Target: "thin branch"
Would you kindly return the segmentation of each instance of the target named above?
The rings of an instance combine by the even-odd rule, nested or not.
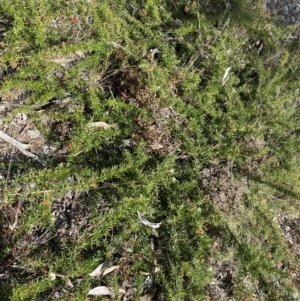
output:
[[[10,230],[13,231],[16,226],[17,226],[18,220],[18,214],[21,207],[21,201],[18,201],[18,205],[16,209],[15,215],[15,219],[13,225],[9,225]]]
[[[1,210],[5,201],[5,192],[7,187],[8,181],[10,174],[11,168],[12,156],[14,152],[15,149],[13,147],[10,157],[8,168],[7,174],[3,188],[1,192],[0,209]]]
[[[37,161],[44,166],[47,166],[47,162],[38,156],[28,150],[30,147],[30,145],[21,143],[13,138],[7,135],[7,134],[0,130],[0,138],[2,139],[16,148],[25,155]]]

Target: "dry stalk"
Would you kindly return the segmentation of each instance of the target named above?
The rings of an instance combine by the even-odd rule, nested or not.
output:
[[[0,130],[0,138],[16,148],[25,155],[37,161],[44,166],[47,166],[47,162],[38,156],[28,150],[30,147],[30,145],[21,143]]]

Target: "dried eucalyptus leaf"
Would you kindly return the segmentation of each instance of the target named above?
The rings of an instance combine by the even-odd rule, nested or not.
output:
[[[50,280],[52,281],[56,279],[56,274],[51,272],[49,275]]]
[[[119,295],[122,296],[126,294],[126,290],[122,288],[119,288]]]
[[[141,214],[139,211],[137,211],[138,217],[141,223],[150,227],[154,229],[156,229],[160,227],[162,222],[158,223],[152,223],[150,222],[142,215]]]
[[[100,276],[107,266],[110,264],[111,260],[109,259],[107,260],[98,266],[94,271],[89,274],[89,276],[94,277]]]
[[[71,288],[75,287],[74,286],[70,280],[68,280],[66,284],[68,285],[66,286],[69,286]]]
[[[61,274],[50,272],[49,275],[50,280],[52,281],[56,279],[58,277],[63,278],[67,276]]]
[[[99,286],[94,288],[88,292],[88,295],[99,296],[112,295],[112,294],[108,287],[104,286]]]
[[[112,272],[117,269],[119,269],[120,266],[118,265],[114,266],[112,266],[108,268],[103,272],[103,276]]]
[[[98,127],[102,128],[107,129],[111,127],[112,126],[108,124],[105,122],[100,121],[96,122],[93,122],[89,123],[89,126],[92,127]]]
[[[222,85],[224,85],[227,81],[229,78],[229,73],[231,69],[231,67],[228,67],[225,71],[225,72],[222,79]]]
[[[140,299],[140,301],[151,301],[152,299],[152,295],[148,294],[143,295]]]

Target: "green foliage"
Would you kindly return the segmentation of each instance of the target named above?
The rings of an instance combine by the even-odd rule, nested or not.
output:
[[[147,273],[155,276],[156,298],[162,295],[167,300],[226,300],[258,300],[263,295],[269,300],[294,300],[299,286],[299,256],[287,240],[279,216],[298,217],[299,207],[299,63],[299,43],[291,40],[288,27],[279,27],[264,15],[258,2],[249,9],[248,1],[207,1],[207,6],[197,1],[89,1],[3,0],[0,5],[0,19],[8,19],[10,24],[0,42],[2,54],[1,67],[5,72],[0,87],[1,101],[12,101],[17,91],[28,91],[16,101],[19,105],[3,116],[0,126],[12,122],[17,113],[24,113],[37,127],[49,145],[55,146],[58,150],[50,155],[43,155],[49,166],[45,168],[27,158],[0,156],[0,171],[7,171],[1,198],[0,232],[7,231],[5,244],[0,239],[0,274],[9,276],[4,280],[0,279],[0,295],[3,300],[54,300],[54,294],[58,294],[61,300],[90,300],[87,293],[91,288],[106,284],[116,291],[125,279],[139,291],[135,298],[139,299]],[[109,258],[121,268],[99,279],[88,276],[99,264]],[[54,213],[64,206],[70,206],[74,228],[64,227],[55,220]],[[137,219],[138,210],[148,219],[162,224],[156,233]],[[46,241],[32,239],[35,227],[44,227],[48,234]],[[18,213],[17,228],[10,230],[12,210],[20,203],[22,207]],[[104,121],[110,128],[92,127],[91,122]],[[121,247],[129,242],[131,251],[126,253]],[[50,273],[63,274],[55,280],[50,280]],[[228,79],[223,81],[224,72],[230,67]],[[150,239],[155,241],[155,252],[150,244]],[[58,105],[53,100],[66,100]],[[47,103],[46,108],[35,107]]]

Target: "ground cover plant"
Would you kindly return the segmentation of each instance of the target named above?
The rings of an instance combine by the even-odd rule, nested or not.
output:
[[[270,300],[299,300],[300,275],[299,136],[299,61],[299,24],[292,22],[283,24],[264,1],[233,0],[179,1],[144,0],[118,1],[75,0],[69,1],[26,0],[18,1],[2,0],[0,4],[0,128],[1,132],[0,149],[0,292],[1,300]]]

